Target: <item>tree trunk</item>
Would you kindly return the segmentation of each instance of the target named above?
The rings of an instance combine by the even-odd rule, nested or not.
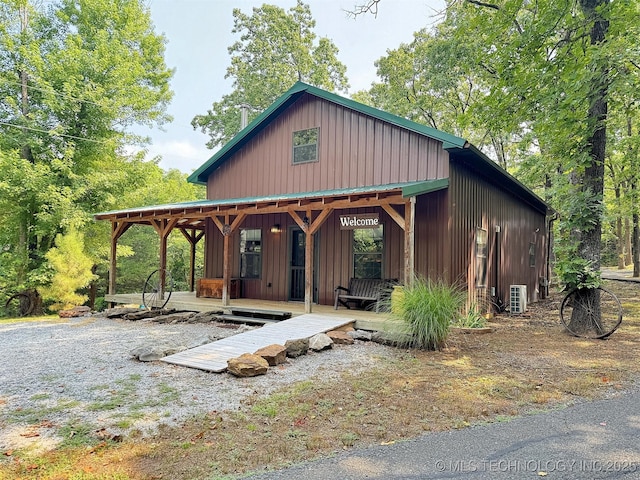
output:
[[[637,278],[640,277],[640,232],[639,217],[638,213],[634,212],[632,216],[633,222],[632,246],[631,250],[633,255],[633,277]]]
[[[604,184],[606,141],[606,124],[608,109],[607,98],[609,75],[609,70],[607,64],[596,56],[591,67],[595,75],[590,94],[587,121],[593,130],[587,141],[590,160],[587,165],[583,175],[575,175],[574,179],[582,177],[581,188],[591,196],[591,204],[600,208],[603,200]],[[592,212],[596,219],[593,228],[578,232],[578,254],[582,259],[586,260],[594,271],[599,272],[601,265],[601,244],[602,218],[600,210]],[[591,45],[596,46],[604,44],[609,26],[609,22],[601,16],[603,7],[609,4],[609,0],[580,0],[580,6],[585,16],[586,20],[591,22],[590,39]],[[575,332],[591,328],[587,321],[588,315],[579,308],[574,310],[571,322]],[[580,294],[585,296],[586,301],[581,303],[585,305],[599,305],[598,296],[600,291],[594,288],[581,289]]]
[[[90,283],[88,291],[88,306],[93,310],[95,310],[95,302],[97,294],[97,284],[98,280],[95,280]],[[94,275],[96,274],[97,270],[97,265],[94,265],[91,270]]]
[[[625,266],[632,264],[633,260],[632,255],[632,234],[631,223],[629,217],[625,217],[624,222],[624,258]]]
[[[615,191],[615,195],[617,208],[616,219],[616,251],[617,257],[618,269],[624,269],[626,265],[625,260],[625,244],[626,240],[623,229],[623,222],[621,212],[621,194],[620,187],[616,185]]]
[[[590,336],[594,334],[598,336],[604,335],[606,327],[593,319],[601,319],[601,304],[600,299],[601,291],[598,289],[581,288],[576,291],[573,301],[574,301],[573,309],[571,313],[571,318],[568,325],[569,330],[575,334]]]

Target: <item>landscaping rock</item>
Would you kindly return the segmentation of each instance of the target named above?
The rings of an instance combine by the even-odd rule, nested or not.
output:
[[[338,327],[333,330],[338,331],[350,332],[355,330],[353,322],[340,327]]]
[[[286,362],[286,354],[287,352],[285,347],[277,344],[273,344],[266,347],[264,347],[256,351],[255,354],[263,358],[268,362],[269,366],[275,366]]]
[[[169,324],[187,322],[196,314],[193,312],[177,312],[172,314],[157,316],[153,318],[153,321],[158,323]]]
[[[103,313],[103,315],[108,318],[121,318],[128,314],[142,311],[138,308],[130,307],[114,307],[116,308],[106,309]]]
[[[134,358],[144,362],[155,361],[170,355],[186,350],[187,346],[172,344],[174,343],[164,342],[166,343],[154,344],[149,344],[138,347],[130,352],[131,356]]]
[[[136,321],[144,319],[153,318],[160,316],[167,315],[175,312],[175,310],[171,309],[145,310],[147,309],[141,310],[137,309],[132,313],[128,313],[121,317],[125,319],[125,320]]]
[[[213,310],[215,311],[200,312],[196,313],[190,320],[190,323],[208,323],[217,321],[219,315],[220,315],[224,312],[221,310]]]
[[[291,358],[295,358],[302,355],[306,355],[309,348],[309,338],[300,338],[302,339],[286,340],[285,347],[287,352],[287,356]]]
[[[197,338],[191,342],[187,345],[187,349],[190,349],[198,347],[206,344],[211,343],[224,337],[220,336],[210,335],[204,335]]]
[[[246,353],[239,357],[228,360],[227,365],[227,371],[237,377],[251,377],[259,375],[264,375],[268,371],[269,365],[265,359],[258,355]]]
[[[327,332],[327,334],[335,344],[344,345],[350,345],[354,343],[354,339],[347,332],[339,330],[332,330],[334,331]]]
[[[315,351],[321,351],[333,347],[333,341],[328,335],[324,333],[319,334],[315,335],[309,339],[309,349]]]
[[[354,340],[372,341],[372,332],[364,330],[354,330],[347,332]]]
[[[70,309],[64,310],[59,311],[58,314],[60,318],[70,318],[88,316],[91,314],[91,308],[87,306],[77,306]]]
[[[403,344],[411,344],[411,337],[406,334],[386,332],[381,331],[373,332],[371,340],[374,342],[384,345],[393,346],[397,346]]]

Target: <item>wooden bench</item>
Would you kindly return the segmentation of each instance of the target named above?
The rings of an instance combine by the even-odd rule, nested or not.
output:
[[[351,308],[349,304],[354,304],[359,308],[365,308],[375,303],[375,311],[379,313],[380,303],[390,292],[393,285],[398,281],[387,279],[367,279],[351,278],[349,282],[349,288],[339,286],[335,288],[335,294],[334,309],[338,309],[340,303],[348,309]]]

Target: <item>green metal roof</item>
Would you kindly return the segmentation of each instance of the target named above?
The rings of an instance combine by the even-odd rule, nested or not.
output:
[[[451,160],[462,162],[473,170],[483,175],[500,188],[509,191],[542,212],[546,212],[551,209],[542,199],[471,144],[464,139],[406,119],[298,81],[245,128],[188,177],[190,183],[206,184],[209,176],[213,171],[229,159],[240,149],[249,142],[285,110],[305,94],[309,94],[416,133],[441,141],[443,149],[449,152]]]
[[[190,183],[205,184],[210,174],[259,133],[276,117],[302,96],[307,93],[364,114],[438,140],[442,141],[444,148],[464,148],[467,143],[464,139],[406,119],[301,82],[297,82],[294,86],[280,97],[269,107],[226,144],[206,162],[188,177]]]
[[[265,203],[281,201],[298,200],[372,193],[377,193],[400,190],[405,198],[423,194],[447,188],[449,184],[449,179],[441,179],[400,183],[372,186],[357,187],[296,193],[226,199],[193,201],[126,209],[103,212],[94,214],[94,218],[98,220],[129,214],[141,214],[153,212],[168,212],[188,209],[236,205],[243,205],[259,203]]]

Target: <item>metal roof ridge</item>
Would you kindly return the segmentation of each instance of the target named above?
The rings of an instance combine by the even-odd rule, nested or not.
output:
[[[246,140],[245,139],[265,128],[270,123],[266,121],[274,114],[278,113],[280,109],[295,101],[301,95],[306,93],[389,123],[414,132],[423,135],[442,141],[444,145],[462,148],[469,143],[464,139],[456,136],[384,111],[308,84],[298,81],[266,109],[189,176],[187,180],[192,183],[205,184],[207,180],[202,175],[209,175],[212,168]]]

